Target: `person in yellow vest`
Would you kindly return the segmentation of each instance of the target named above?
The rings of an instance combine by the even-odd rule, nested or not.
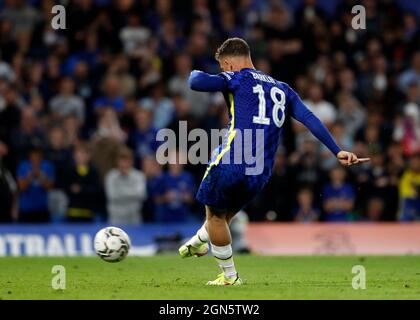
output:
[[[403,221],[413,221],[420,220],[420,150],[411,156],[409,163],[409,167],[406,169],[401,177],[399,184],[400,204],[401,205],[400,220]]]

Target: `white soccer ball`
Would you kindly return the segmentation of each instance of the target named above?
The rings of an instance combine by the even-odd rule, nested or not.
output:
[[[109,262],[118,262],[123,260],[127,255],[131,246],[131,242],[129,237],[122,229],[115,227],[112,226],[101,229],[97,233],[94,240],[94,248],[97,255],[103,260]]]

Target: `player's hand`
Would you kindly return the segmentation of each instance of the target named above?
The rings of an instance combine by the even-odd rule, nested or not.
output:
[[[359,158],[353,153],[346,151],[341,151],[337,154],[337,158],[341,165],[342,164],[344,166],[350,166],[355,164],[362,163],[370,161],[370,158]]]

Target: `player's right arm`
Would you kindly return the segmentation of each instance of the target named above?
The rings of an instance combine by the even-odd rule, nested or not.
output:
[[[188,81],[189,85],[192,90],[206,92],[216,92],[220,91],[223,92],[228,90],[228,85],[224,77],[220,75],[211,75],[201,71],[195,70],[191,72]]]

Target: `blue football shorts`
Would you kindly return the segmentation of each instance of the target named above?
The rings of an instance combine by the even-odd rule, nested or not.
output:
[[[269,179],[264,175],[250,175],[229,169],[229,165],[220,164],[216,166],[212,166],[204,177],[201,183],[195,198],[202,204],[220,209],[226,209],[233,212],[238,212],[256,196],[263,188]]]

